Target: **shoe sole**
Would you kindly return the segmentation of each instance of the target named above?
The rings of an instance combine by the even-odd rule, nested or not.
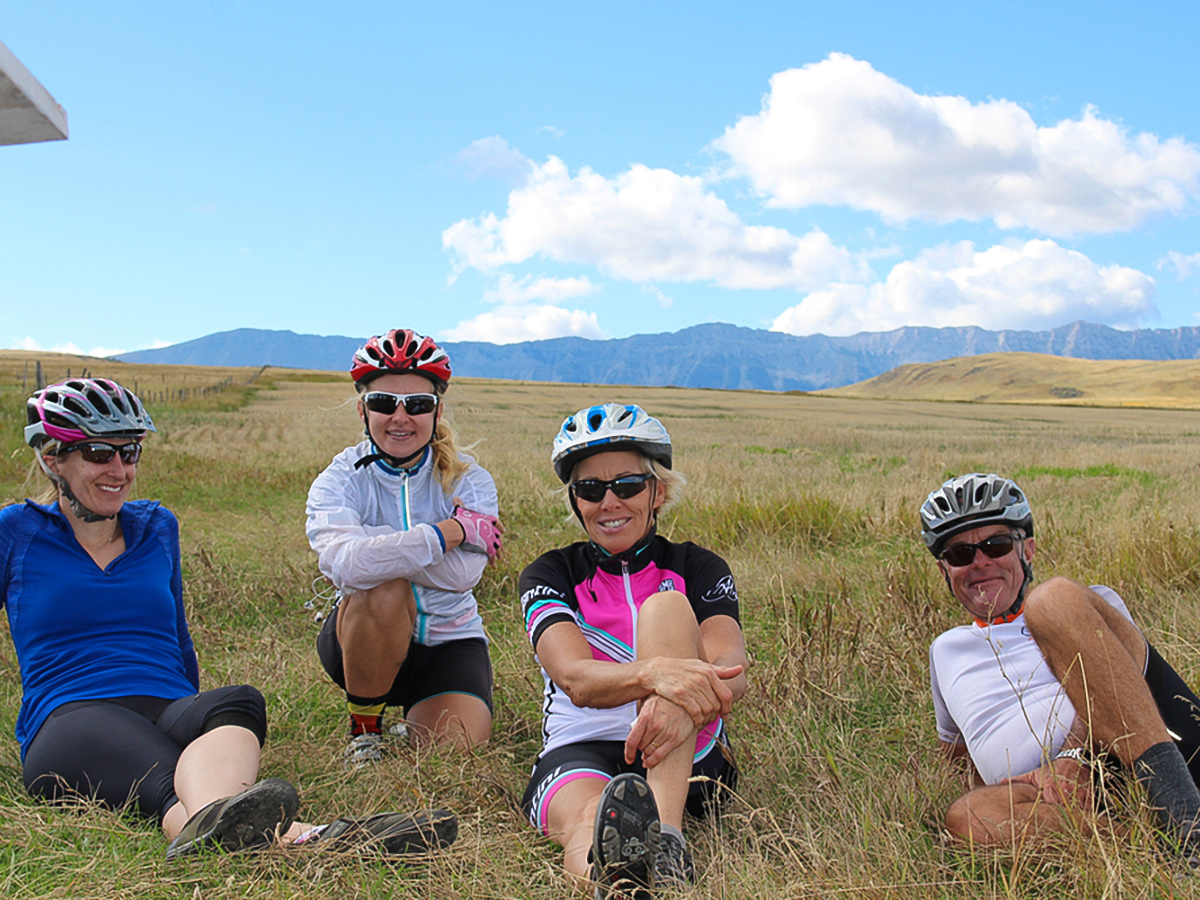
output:
[[[661,828],[657,807],[652,791],[644,778],[632,773],[616,776],[605,788],[598,804],[594,826],[593,857],[597,881],[596,898],[602,900],[611,896],[629,897],[641,900],[652,896],[653,867],[660,848]]]
[[[168,849],[167,860],[193,854],[203,849],[219,847],[226,852],[233,852],[266,844],[273,840],[277,831],[281,832],[290,827],[299,808],[299,800],[295,788],[287,781],[280,779],[266,779],[230,799],[207,831],[179,846],[173,841]]]
[[[382,813],[359,820],[349,820],[349,827],[329,843],[330,849],[357,849],[361,852],[396,855],[425,853],[446,848],[457,839],[458,823],[454,814],[446,810],[435,810],[406,815],[395,813]]]

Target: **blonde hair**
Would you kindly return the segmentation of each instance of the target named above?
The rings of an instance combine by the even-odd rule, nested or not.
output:
[[[59,441],[51,439],[42,443],[39,447],[34,449],[35,458],[30,465],[25,482],[27,486],[38,484],[41,478],[46,480],[40,485],[41,489],[32,499],[39,504],[49,504],[57,501],[60,495],[60,489],[51,479],[43,468],[39,458],[48,455],[56,455],[61,446]]]

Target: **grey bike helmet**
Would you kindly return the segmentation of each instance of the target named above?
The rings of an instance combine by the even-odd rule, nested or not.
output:
[[[995,474],[972,473],[952,478],[930,494],[921,508],[922,535],[928,549],[935,557],[939,555],[947,539],[966,530],[994,524],[1008,525],[1021,530],[1028,536],[1033,536],[1033,518],[1029,504],[1022,490],[1011,480]]]
[[[634,450],[654,460],[669,469],[673,466],[670,436],[660,421],[635,404],[627,405],[610,403],[582,409],[565,419],[553,441],[552,460],[556,474],[564,484],[569,483],[571,471],[577,463],[597,453],[612,450]]]
[[[24,432],[25,442],[35,449],[50,440],[57,440],[64,445],[96,438],[126,438],[141,439],[147,432],[156,430],[150,417],[139,399],[132,392],[113,381],[101,378],[81,378],[50,385],[36,392],[26,403],[27,423]]]

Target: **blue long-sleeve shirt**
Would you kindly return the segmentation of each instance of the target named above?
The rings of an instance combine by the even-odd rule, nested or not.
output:
[[[5,606],[20,668],[23,696],[15,730],[22,757],[48,715],[61,704],[71,701],[137,695],[174,700],[199,691],[198,665],[183,607],[178,522],[172,513],[152,500],[124,503],[119,515],[126,550],[102,570],[77,540],[57,504],[45,506],[28,501],[0,510],[0,606]]]

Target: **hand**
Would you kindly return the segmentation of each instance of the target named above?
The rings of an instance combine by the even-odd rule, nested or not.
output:
[[[1063,758],[1054,760],[1028,773],[1006,780],[1011,783],[1023,783],[1031,785],[1038,789],[1043,802],[1055,805],[1073,805],[1087,811],[1093,809],[1092,774],[1091,767],[1071,758]]]
[[[502,543],[501,535],[504,529],[497,517],[467,509],[455,497],[455,507],[451,517],[462,527],[464,538],[460,546],[464,551],[486,554],[490,560],[495,558],[501,549]]]
[[[652,695],[644,701],[625,743],[625,761],[632,765],[636,760],[637,753],[641,752],[644,766],[649,769],[661,762],[674,750],[687,740],[694,744],[697,729],[688,713],[680,706],[657,695]]]
[[[650,661],[651,688],[654,694],[665,698],[683,709],[691,718],[695,727],[699,728],[730,712],[733,699],[732,691],[725,681],[735,678],[744,670],[742,666],[718,666],[693,658],[656,657]]]

